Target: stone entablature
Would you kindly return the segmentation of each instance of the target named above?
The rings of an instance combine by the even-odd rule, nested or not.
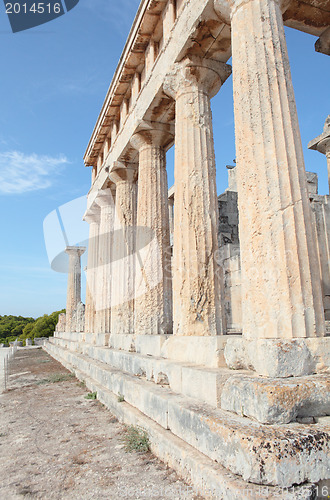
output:
[[[162,91],[162,83],[168,68],[178,60],[191,53],[223,62],[227,61],[231,54],[230,25],[230,0],[224,0],[206,0],[192,0],[188,2],[181,0],[142,0],[127,41],[95,127],[84,157],[85,164],[93,166],[93,184],[97,180],[96,190],[103,187],[106,177],[100,173],[115,161],[130,154],[129,136],[134,134],[142,120],[160,120],[167,124],[173,120],[173,108]],[[330,22],[330,11],[326,9],[323,2],[309,0],[302,6],[298,0],[286,1],[282,8],[285,25],[319,36],[325,31]]]

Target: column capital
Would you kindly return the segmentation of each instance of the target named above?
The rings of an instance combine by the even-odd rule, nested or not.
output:
[[[138,171],[138,165],[134,163],[125,164],[119,161],[114,163],[113,168],[109,173],[109,177],[111,181],[117,185],[122,182],[135,183],[137,179]]]
[[[114,205],[113,194],[113,189],[109,188],[105,188],[107,189],[103,189],[98,192],[94,202],[101,207],[105,206]]]
[[[95,203],[95,199],[92,205],[89,209],[88,208],[83,216],[83,220],[87,222],[89,224],[94,223],[98,223],[100,219],[100,206]]]
[[[214,8],[219,17],[225,21],[230,24],[231,18],[234,13],[242,6],[255,0],[214,0]],[[286,10],[291,0],[267,0],[267,2],[274,2],[278,4],[283,12]]]
[[[143,148],[148,146],[153,147],[164,147],[170,143],[173,139],[174,135],[169,125],[155,122],[151,122],[149,123],[144,123],[140,126],[144,128],[142,128],[135,133],[130,140],[132,147],[139,151]]]
[[[79,258],[85,252],[86,248],[87,247],[79,246],[67,246],[65,250],[65,252],[69,255],[77,255]]]
[[[315,150],[319,151],[320,153],[325,154],[328,158],[330,154],[330,115],[328,115],[325,121],[324,127],[323,129],[323,133],[312,140],[308,143],[308,149]]]
[[[164,92],[175,100],[179,94],[189,92],[196,89],[202,91],[212,97],[218,92],[222,85],[231,74],[231,66],[215,60],[202,58],[198,56],[189,55],[179,63],[175,63],[171,71],[166,75],[163,87]]]

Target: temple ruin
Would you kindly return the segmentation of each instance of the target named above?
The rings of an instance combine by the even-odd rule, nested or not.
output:
[[[83,247],[69,247],[70,264],[66,313],[45,349],[84,381],[89,389],[123,422],[144,427],[150,438],[152,451],[193,485],[196,492],[209,499],[319,498],[330,493],[329,426],[330,404],[329,379],[330,355],[330,196],[318,194],[318,175],[305,171],[304,160],[283,25],[317,36],[315,50],[330,55],[330,6],[320,0],[142,0],[85,154],[85,165],[92,168],[92,182],[84,218],[90,228],[85,312],[80,297],[80,257]],[[232,73],[237,165],[228,168],[229,188],[218,197],[216,187],[216,169],[210,101]],[[328,115],[323,132],[307,146],[326,155],[330,185],[330,119]],[[175,143],[174,187],[168,189],[165,152]],[[232,56],[232,67],[226,63]]]

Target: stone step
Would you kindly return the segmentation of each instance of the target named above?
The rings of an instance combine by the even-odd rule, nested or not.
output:
[[[63,363],[74,371],[78,369],[82,373],[82,377],[91,378],[99,385],[117,395],[123,395],[126,402],[200,452],[249,482],[266,485],[278,485],[283,488],[308,481],[317,482],[329,476],[330,426],[325,424],[303,425],[294,423],[284,426],[279,425],[267,426],[210,406],[205,403],[201,404],[194,399],[173,393],[169,388],[156,385],[150,382],[119,370],[85,355],[66,350],[59,346],[48,342],[47,347],[48,352],[55,357],[60,357]]]
[[[232,370],[225,368],[208,368],[187,363],[183,363],[153,356],[147,356],[134,352],[130,352],[102,347],[94,346],[64,339],[57,338],[49,340],[57,345],[88,356],[93,359],[103,362],[110,366],[139,377],[143,377],[147,380],[163,386],[169,386],[170,389],[177,393],[192,397],[216,407],[220,406],[221,394],[224,385],[228,378],[232,376]]]
[[[127,402],[119,402],[117,396],[111,391],[77,368],[74,368],[74,372],[79,379],[85,382],[89,390],[97,392],[98,399],[122,422],[128,425],[138,425],[147,431],[151,444],[151,451],[170,467],[176,470],[182,478],[193,485],[194,492],[201,495],[207,500],[221,499],[226,500],[264,500],[276,498],[280,500],[309,500],[314,490],[314,485],[306,483],[302,486],[282,489],[277,487],[256,485],[251,483],[247,483],[191,446],[168,430],[164,430],[161,426],[146,416]],[[73,365],[62,357],[63,351],[48,344],[45,348],[52,356],[69,369],[73,371]]]
[[[221,400],[221,408],[255,419],[262,423],[269,424],[285,424],[300,418],[325,416],[330,415],[330,380],[328,374],[318,374],[300,377],[292,377],[283,379],[265,378],[238,373],[231,376],[222,387]]]

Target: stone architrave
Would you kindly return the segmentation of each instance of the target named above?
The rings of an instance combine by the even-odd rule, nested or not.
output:
[[[169,142],[172,137],[165,128],[161,126],[157,129],[149,129],[138,132],[131,139],[132,146],[139,151],[138,199],[137,206],[137,237],[136,242],[137,258],[136,262],[135,301],[134,311],[135,319],[134,334],[167,334],[172,333],[172,294],[171,271],[171,257],[168,200],[168,186],[167,181],[165,144]]]
[[[97,287],[98,253],[100,214],[100,207],[95,204],[85,213],[83,219],[90,224],[87,267],[86,292],[85,321],[85,333],[94,333],[95,329],[95,310]]]
[[[111,303],[111,334],[130,334],[134,333],[134,294],[135,254],[136,213],[137,205],[137,166],[134,164],[125,165],[119,162],[109,174],[110,180],[115,183],[116,187],[115,217],[112,250]]]
[[[309,372],[311,365],[308,350],[304,344],[295,342],[290,350],[288,346],[289,339],[324,336],[325,326],[320,278],[315,241],[313,235],[311,210],[309,202],[303,155],[280,4],[277,0],[230,0],[231,14],[234,106],[237,162],[237,180],[240,221],[239,231],[242,273],[242,297],[243,339],[259,341],[251,355],[260,368],[260,360],[270,363],[276,368],[274,376],[281,376],[282,370],[286,373],[286,352],[298,356],[296,366],[291,367],[290,375],[299,375]],[[230,340],[225,349],[229,355],[232,344]],[[268,369],[258,368],[260,374],[268,374]]]
[[[328,115],[325,121],[323,133],[308,143],[308,149],[320,151],[319,152],[326,155],[327,163],[328,178],[329,190],[330,195],[330,115]]]
[[[166,77],[164,84],[164,92],[175,99],[175,199],[173,253],[173,305],[174,335],[215,335],[223,333],[223,321],[221,308],[220,269],[216,261],[218,245],[217,239],[218,207],[216,185],[216,174],[210,98],[215,95],[231,73],[231,66],[212,60],[204,59],[191,55],[175,65],[172,70]]]
[[[81,255],[85,252],[86,248],[82,247],[68,246],[65,251],[69,256],[69,268],[68,279],[67,292],[66,315],[66,332],[77,331],[73,329],[74,325],[73,316],[78,306],[81,302]]]
[[[100,206],[99,248],[98,257],[98,288],[96,296],[95,315],[95,332],[100,333],[109,333],[111,321],[111,246],[113,233],[115,205],[114,204],[113,190],[106,188],[98,193],[94,203]]]

